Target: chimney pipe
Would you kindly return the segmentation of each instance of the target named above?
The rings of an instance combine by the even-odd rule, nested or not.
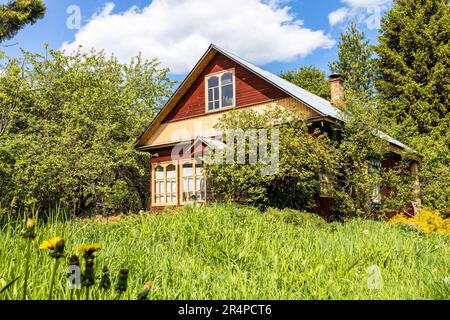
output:
[[[344,109],[345,109],[344,94],[344,92],[343,79],[341,75],[337,73],[333,73],[333,74],[329,76],[330,89],[331,93],[331,104],[339,108]]]

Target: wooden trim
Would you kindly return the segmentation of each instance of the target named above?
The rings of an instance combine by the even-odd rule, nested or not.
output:
[[[197,175],[196,174],[196,169],[195,165],[198,163],[194,156],[194,158],[182,160],[179,161],[180,169],[180,184],[179,182],[180,188],[180,205],[184,205],[189,204],[194,202],[195,201],[183,201],[183,166],[186,163],[190,163],[194,166],[192,166],[193,172],[193,176],[192,174],[194,185],[193,184],[194,189],[193,192],[195,193],[197,189],[196,186]],[[195,202],[200,203],[204,203],[206,202],[207,188],[206,178],[203,171],[204,185],[204,193],[205,199],[203,200],[196,200]]]
[[[205,93],[204,97],[205,103],[205,114],[212,113],[220,111],[225,111],[236,107],[236,76],[235,67],[233,67],[228,69],[220,71],[205,75],[204,79]],[[222,88],[221,77],[223,74],[232,72],[233,92],[233,102],[231,106],[222,107]],[[219,81],[218,80],[219,98],[219,109],[215,110],[216,109],[210,110],[208,109],[209,99],[208,101],[209,92],[208,81],[212,76],[218,77]]]
[[[158,207],[173,206],[178,205],[179,196],[178,187],[179,182],[178,171],[178,161],[166,161],[153,163],[151,166],[151,207]],[[175,202],[173,203],[167,203],[167,173],[166,168],[171,165],[175,165],[175,183],[176,187]],[[155,168],[159,166],[164,168],[163,174],[163,187],[164,203],[156,203],[155,192],[154,188],[155,188],[156,177],[155,172]]]
[[[208,64],[214,57],[218,52],[211,44],[208,49],[180,85],[175,91],[163,107],[158,113],[147,127],[137,139],[135,145],[137,147],[142,147],[142,143],[146,141],[148,138],[158,126],[165,117],[169,114],[172,109],[179,101],[195,81],[197,78]]]

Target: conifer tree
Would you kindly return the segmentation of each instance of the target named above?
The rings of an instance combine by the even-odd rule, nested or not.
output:
[[[345,89],[349,90],[353,93],[361,93],[366,97],[373,97],[374,89],[373,81],[374,77],[373,60],[373,51],[363,31],[359,30],[355,22],[352,21],[344,32],[342,32],[338,43],[339,50],[338,53],[338,60],[330,63],[329,67],[332,73],[338,73],[343,76]]]
[[[377,73],[376,86],[380,94],[381,100],[380,106],[386,115],[394,119],[400,124],[406,121],[416,123],[419,133],[428,133],[439,127],[443,132],[450,128],[450,117],[449,113],[450,103],[450,10],[449,0],[396,0],[392,8],[382,20],[379,43],[375,48],[378,58],[376,62]]]

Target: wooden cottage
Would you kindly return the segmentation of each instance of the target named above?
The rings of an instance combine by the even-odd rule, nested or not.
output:
[[[150,205],[152,210],[157,210],[167,206],[179,206],[188,203],[194,198],[198,201],[207,201],[207,182],[203,174],[202,163],[194,162],[194,154],[207,146],[218,142],[214,138],[221,134],[214,127],[223,113],[236,109],[252,109],[258,111],[264,111],[269,104],[300,111],[312,122],[332,124],[338,121],[344,121],[339,111],[343,89],[342,78],[338,75],[331,75],[330,80],[332,99],[328,101],[246,61],[233,54],[214,45],[211,45],[165,105],[138,139],[136,145],[137,150],[152,152],[155,156],[150,159],[151,168],[150,187],[151,201]],[[391,151],[386,159],[372,165],[380,167],[391,167],[400,159],[399,151],[408,147],[380,131],[379,136],[388,141]],[[331,201],[330,195],[323,193],[318,202],[317,212],[325,216],[329,213]],[[417,159],[410,161],[411,171],[416,174],[418,169]],[[186,152],[177,152],[181,145]],[[175,153],[179,156],[173,158],[174,148],[178,148]]]

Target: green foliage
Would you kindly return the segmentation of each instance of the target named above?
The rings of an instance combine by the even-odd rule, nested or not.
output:
[[[379,214],[384,214],[403,209],[414,200],[413,187],[414,179],[410,174],[407,160],[401,161],[390,167],[385,167],[379,172],[370,168],[372,161],[385,161],[390,159],[389,144],[385,139],[381,138],[379,128],[382,117],[372,100],[363,99],[358,96],[347,95],[346,110],[342,113],[347,121],[338,123],[338,129],[341,135],[337,150],[340,165],[335,169],[337,184],[335,189],[333,202],[334,210],[342,216],[351,213],[366,217],[373,216],[374,212],[373,202],[375,197],[374,190],[387,188],[392,191],[387,194],[380,195],[381,201],[377,209]],[[404,159],[409,159],[409,155],[403,151],[401,155]]]
[[[289,208],[314,211],[320,190],[319,173],[332,176],[333,194],[333,213],[337,218],[352,215],[369,216],[373,215],[374,188],[385,186],[393,191],[384,196],[379,209],[381,214],[402,209],[413,200],[413,178],[405,168],[403,163],[380,172],[368,172],[369,160],[376,159],[381,160],[389,156],[387,142],[379,137],[379,133],[375,129],[380,120],[380,116],[373,104],[361,99],[348,99],[347,108],[343,115],[347,121],[334,125],[326,124],[319,126],[309,123],[298,114],[275,107],[261,114],[251,111],[234,111],[224,115],[219,121],[217,128],[223,132],[236,129],[265,129],[269,132],[279,129],[279,166],[275,174],[267,175],[261,174],[261,169],[267,165],[260,162],[251,165],[248,160],[245,164],[229,163],[208,163],[204,168],[213,195],[216,199],[254,205],[264,209],[268,207]],[[247,139],[246,159],[249,160],[250,150]]]
[[[354,94],[361,94],[366,97],[372,97],[374,93],[374,87],[373,82],[374,78],[373,59],[373,51],[363,31],[359,30],[355,22],[351,22],[345,32],[341,32],[340,38],[338,44],[339,49],[338,54],[338,60],[329,63],[329,67],[332,73],[340,73],[343,77],[345,90],[352,92]]]
[[[268,130],[269,143],[271,134],[275,130],[279,131],[279,149],[278,170],[273,174],[266,175],[262,174],[262,169],[268,165],[261,162],[240,164],[236,163],[226,164],[208,163],[205,167],[205,171],[212,193],[216,198],[234,201],[238,203],[251,204],[263,208],[270,206],[275,207],[286,207],[302,209],[313,209],[315,205],[314,199],[319,190],[319,183],[318,174],[336,166],[337,160],[330,150],[332,146],[326,135],[318,134],[315,138],[308,133],[308,124],[300,115],[274,107],[261,114],[251,110],[233,111],[224,115],[216,127],[223,132],[228,132],[233,129],[264,129]],[[246,139],[246,160],[250,157],[249,139]],[[271,149],[271,144],[267,147]]]
[[[49,50],[46,57],[26,52],[22,60],[10,59],[6,69],[0,79],[0,103],[2,107],[0,146],[0,201],[3,206],[9,206],[13,199],[17,199],[17,206],[33,206],[43,209],[60,204],[67,207],[76,207],[83,212],[95,208],[101,210],[137,210],[146,207],[148,199],[148,156],[134,150],[135,139],[147,125],[170,92],[171,83],[167,77],[168,70],[160,68],[157,60],[143,61],[139,55],[129,65],[121,65],[115,57],[107,58],[103,52],[77,53],[70,56],[58,51]]]
[[[355,219],[345,223],[323,223],[314,215],[302,212],[270,210],[267,214],[261,214],[256,208],[219,205],[189,210],[184,208],[168,214],[147,214],[123,217],[118,221],[102,218],[90,219],[72,219],[66,222],[54,221],[47,223],[38,220],[36,228],[37,238],[32,245],[30,267],[28,299],[47,299],[48,285],[53,259],[36,247],[43,240],[58,234],[66,239],[66,252],[73,252],[77,245],[85,243],[100,243],[103,247],[95,259],[94,272],[98,281],[103,266],[108,266],[112,286],[116,284],[120,268],[129,269],[127,292],[121,295],[120,299],[135,299],[144,282],[151,280],[153,284],[148,299],[381,299],[449,299],[448,274],[448,259],[450,252],[450,237],[424,234],[395,227],[383,222]],[[20,299],[23,280],[26,242],[19,237],[24,225],[14,220],[0,227],[0,289],[17,276],[22,276],[7,290],[0,295],[0,299]],[[61,259],[55,282],[54,299],[71,299],[66,277],[69,257]],[[372,275],[366,268],[374,265],[380,268],[383,281],[379,290],[368,289],[368,281]],[[90,299],[118,299],[114,289],[101,290],[98,283],[90,288]],[[297,215],[303,218],[294,220],[286,217]]]
[[[387,131],[419,152],[423,157],[419,170],[422,204],[426,207],[440,209],[450,208],[450,108],[450,8],[447,0],[398,0],[383,20],[378,45],[374,47],[378,57],[376,61],[377,76],[376,84],[380,97],[380,107],[386,118],[381,122],[388,124]]]
[[[412,118],[420,133],[428,133],[440,126],[443,132],[449,128],[450,118],[449,108],[450,103],[450,7],[447,0],[398,0],[383,19],[379,39],[379,44],[374,47],[378,57],[376,61],[377,75],[376,85],[382,99],[380,106],[387,116],[393,118],[400,123]]]
[[[0,42],[10,39],[15,36],[17,32],[27,24],[33,24],[44,16],[46,8],[42,1],[43,0],[14,0],[0,6]]]
[[[328,81],[326,76],[324,72],[318,68],[311,65],[312,66],[301,67],[297,70],[294,70],[280,73],[280,77],[281,77],[306,90],[328,100],[330,99],[330,89]]]
[[[446,135],[442,137],[438,137],[426,134],[414,136],[409,139],[411,145],[413,146],[424,156],[419,169],[419,177],[421,185],[420,190],[420,196],[424,207],[442,210],[450,210],[450,131],[447,131]]]

